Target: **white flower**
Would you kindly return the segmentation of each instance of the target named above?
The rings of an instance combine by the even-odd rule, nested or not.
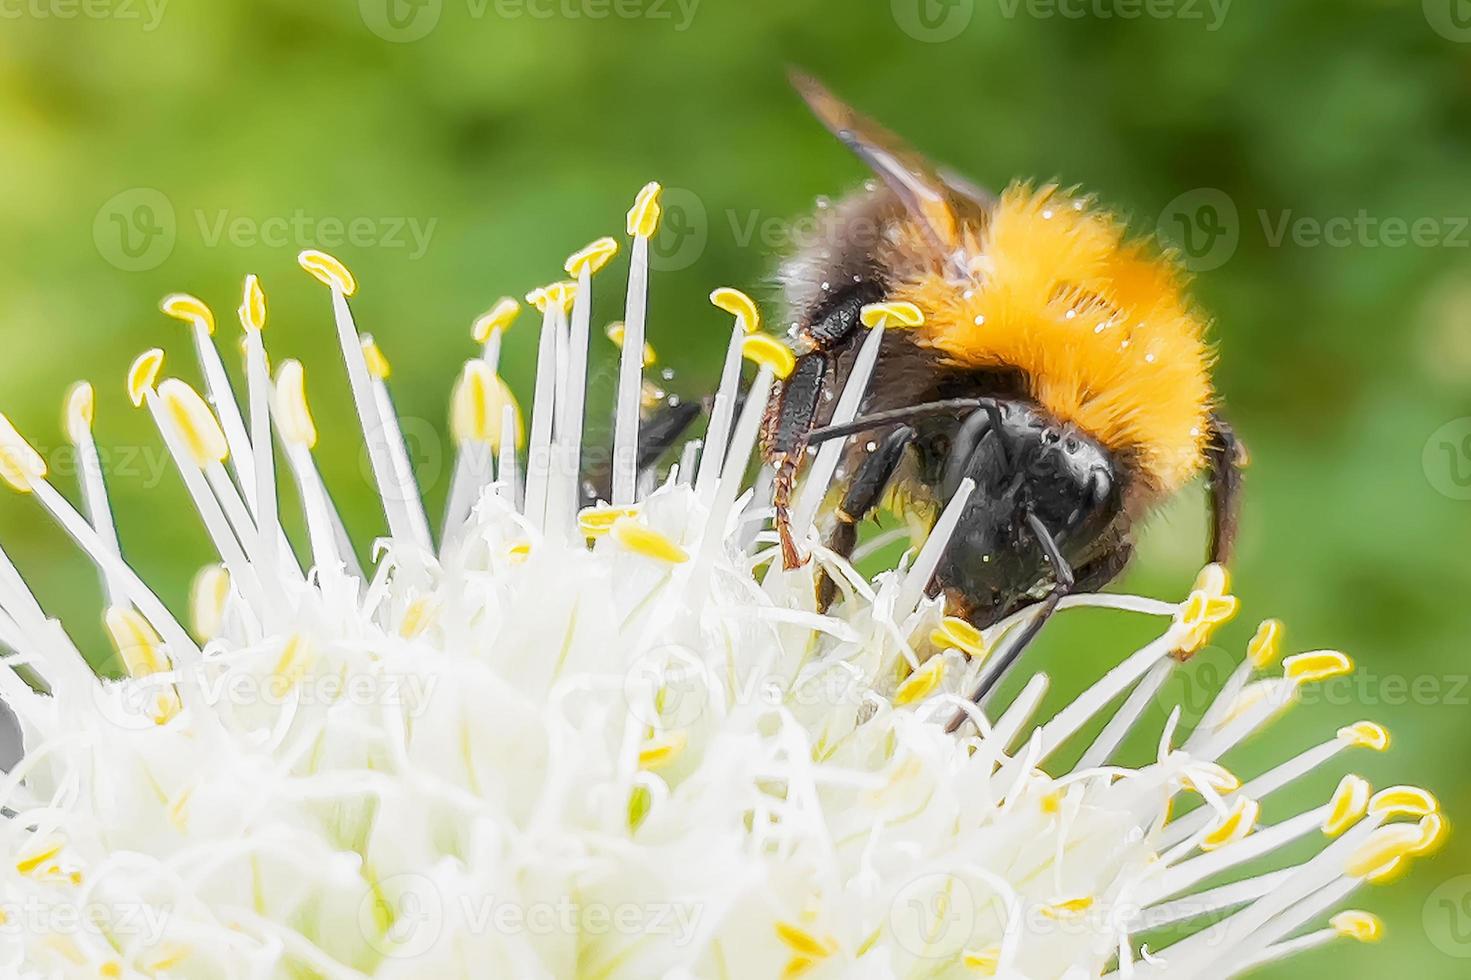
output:
[[[222,559],[195,583],[192,637],[120,556],[92,431],[93,391],[79,386],[68,400],[67,433],[80,449],[85,518],[47,480],[44,460],[0,417],[0,475],[51,514],[99,565],[108,597],[107,624],[129,676],[99,681],[58,624],[45,616],[9,559],[0,557],[0,639],[13,650],[0,692],[24,725],[27,755],[2,782],[0,965],[12,977],[793,977],[797,976],[1226,977],[1339,936],[1378,938],[1372,915],[1338,911],[1352,891],[1433,847],[1445,825],[1431,796],[1406,786],[1377,793],[1351,775],[1325,805],[1263,825],[1258,802],[1352,747],[1385,748],[1384,730],[1363,722],[1243,783],[1221,761],[1289,704],[1299,686],[1352,668],[1340,653],[1298,654],[1274,677],[1279,628],[1268,622],[1204,719],[1185,735],[1171,714],[1154,762],[1134,769],[1112,764],[1116,749],[1160,696],[1182,650],[1198,649],[1235,609],[1222,571],[1208,568],[1184,604],[1101,594],[1067,601],[1158,619],[1162,633],[1050,719],[1038,715],[1048,680],[1039,674],[1012,703],[982,711],[969,700],[988,655],[1027,614],[979,634],[923,594],[960,509],[954,503],[913,560],[870,581],[818,545],[812,521],[837,462],[837,441],[818,455],[795,512],[798,531],[843,584],[844,598],[826,615],[814,610],[811,568],[782,572],[764,498],[743,483],[763,404],[788,355],[769,339],[748,339],[755,307],[727,290],[718,301],[737,316],[707,446],[690,449],[664,486],[640,489],[634,467],[642,379],[648,242],[659,217],[654,184],[635,206],[610,503],[577,513],[592,277],[617,247],[605,239],[568,260],[574,281],[535,291],[543,317],[535,401],[525,424],[495,368],[516,305],[505,300],[475,326],[485,352],[463,370],[452,400],[457,457],[446,519],[435,545],[388,393],[388,361],[356,328],[348,301],[357,284],[335,258],[308,251],[301,264],[326,284],[389,533],[362,569],[310,455],[317,438],[298,363],[267,376],[264,294],[252,276],[243,305],[248,393],[239,409],[213,341],[213,315],[193,297],[170,296],[164,310],[191,324],[208,396],[162,374],[158,351],[135,363],[128,390],[154,416]],[[304,505],[310,547],[300,557],[280,530],[272,425]],[[838,413],[855,412],[887,318],[877,317]],[[1314,858],[1243,877],[1238,869],[1313,836],[1323,842]],[[743,349],[761,365],[739,418],[733,417]],[[13,669],[26,665],[50,692],[36,694]]]

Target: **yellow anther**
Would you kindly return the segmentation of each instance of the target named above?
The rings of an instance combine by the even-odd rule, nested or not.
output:
[[[203,398],[189,384],[171,377],[160,384],[159,395],[162,405],[182,440],[185,448],[196,465],[203,468],[228,458],[229,447],[219,423]]]
[[[603,268],[619,251],[619,243],[611,237],[602,237],[569,256],[564,266],[565,272],[574,277],[580,277],[584,269],[594,275]]]
[[[1071,918],[1089,910],[1094,905],[1095,899],[1086,896],[1055,903],[1042,907],[1040,911],[1045,917],[1056,920]]]
[[[47,466],[43,458],[19,433],[6,416],[0,413],[0,476],[15,490],[22,493],[30,493],[34,483],[44,479],[47,473]]]
[[[304,384],[304,369],[299,361],[288,360],[282,363],[276,378],[276,398],[277,422],[283,438],[287,443],[311,449],[315,446],[318,435],[307,401]]]
[[[586,538],[598,538],[607,535],[618,520],[626,518],[635,518],[639,512],[636,507],[595,506],[583,509],[578,515],[579,528]]]
[[[502,437],[501,427],[505,406],[513,408],[516,446],[524,444],[524,427],[520,409],[509,387],[483,360],[475,359],[466,363],[452,396],[451,417],[452,434],[458,443],[477,442],[487,444],[494,450],[499,451]]]
[[[540,312],[545,313],[550,305],[560,309],[565,313],[570,311],[575,301],[578,289],[576,282],[560,281],[533,290],[526,295],[526,301],[532,305]]]
[[[192,950],[189,946],[176,945],[164,946],[159,955],[146,963],[146,969],[151,972],[159,973],[169,970],[178,965],[191,955]]]
[[[121,963],[116,960],[108,960],[99,967],[99,975],[108,980],[114,980],[123,976],[123,969]]]
[[[1333,916],[1330,920],[1331,927],[1342,937],[1351,939],[1364,943],[1378,942],[1383,936],[1383,923],[1376,915],[1360,910],[1345,910]]]
[[[187,832],[188,822],[188,805],[192,795],[192,787],[186,787],[170,801],[166,809],[166,814],[171,824],[181,833]]]
[[[788,921],[778,921],[773,925],[778,939],[798,955],[813,960],[821,960],[830,956],[839,948],[836,940],[831,937],[819,937],[801,925]]]
[[[1223,766],[1216,763],[1201,761],[1193,764],[1190,770],[1180,780],[1185,789],[1198,790],[1198,786],[1203,785],[1217,794],[1224,794],[1234,792],[1241,787],[1240,779]]]
[[[1219,563],[1212,563],[1203,567],[1199,573],[1192,587],[1192,591],[1201,591],[1216,595],[1230,593],[1230,575],[1225,566]]]
[[[820,961],[804,956],[792,956],[783,967],[778,980],[797,980],[813,972],[818,966]]]
[[[162,650],[162,641],[147,620],[131,606],[111,606],[104,613],[104,623],[107,631],[130,676],[141,678],[169,669],[169,663]]]
[[[1189,597],[1179,608],[1177,622],[1187,627],[1186,637],[1179,646],[1178,653],[1188,657],[1208,645],[1216,630],[1234,617],[1239,609],[1239,600],[1229,593],[1229,576],[1220,565],[1212,564],[1202,570]]]
[[[779,340],[769,334],[757,333],[745,337],[742,346],[742,355],[762,367],[770,368],[777,378],[784,379],[790,375],[795,367],[795,356],[792,350]]]
[[[521,563],[526,561],[530,557],[532,550],[532,546],[530,542],[526,541],[522,541],[514,544],[509,548],[507,554],[509,559],[514,563]]]
[[[222,565],[213,564],[204,567],[197,573],[191,586],[189,606],[191,626],[197,639],[206,642],[220,635],[231,587],[231,578]]]
[[[925,323],[925,316],[917,305],[907,302],[883,302],[864,306],[859,314],[863,325],[871,329],[881,326],[890,329],[919,327]]]
[[[508,329],[521,311],[521,304],[511,297],[503,297],[488,311],[476,319],[472,329],[474,340],[478,343],[484,344],[496,333],[502,333]]]
[[[212,310],[201,299],[186,293],[175,293],[167,296],[160,302],[160,310],[165,314],[175,319],[188,323],[201,326],[210,334],[214,334],[215,322]]]
[[[623,321],[613,321],[605,329],[605,334],[621,351],[623,347],[626,334],[626,328]],[[643,358],[643,366],[648,367],[656,362],[656,353],[651,344],[646,341],[644,345]]]
[[[988,653],[982,632],[966,620],[948,615],[930,634],[931,643],[937,647],[958,649],[974,660],[983,659]]]
[[[1377,751],[1386,751],[1390,744],[1390,734],[1384,726],[1370,721],[1360,721],[1339,729],[1337,735],[1339,740],[1351,746],[1371,749]]]
[[[1374,795],[1369,804],[1369,813],[1386,817],[1396,816],[1425,817],[1439,812],[1439,803],[1435,796],[1422,788],[1411,786],[1393,786],[1385,789]]]
[[[980,976],[990,977],[995,976],[999,968],[1001,950],[999,944],[993,944],[978,950],[965,950],[962,954],[962,965],[969,971]]]
[[[734,316],[746,334],[755,334],[762,324],[758,307],[752,298],[742,291],[729,287],[722,287],[713,291],[710,296],[711,303],[720,309]]]
[[[1365,875],[1363,879],[1372,884],[1380,885],[1390,883],[1403,876],[1410,866],[1410,861],[1408,857],[1401,857],[1395,859],[1382,867]]]
[[[639,768],[646,770],[653,771],[667,767],[679,756],[687,744],[688,738],[684,731],[674,731],[652,738],[645,742],[639,753]]]
[[[1390,865],[1412,853],[1423,842],[1419,824],[1397,823],[1378,828],[1346,861],[1344,873],[1350,877],[1363,878],[1382,872],[1388,873]]]
[[[302,634],[292,634],[283,645],[281,653],[271,673],[272,695],[283,696],[294,688],[312,664],[314,657],[310,641]]]
[[[1276,619],[1268,619],[1260,623],[1256,632],[1248,644],[1247,655],[1254,668],[1261,671],[1272,666],[1279,660],[1284,629],[1282,622]]]
[[[942,682],[946,671],[946,660],[941,654],[932,657],[898,686],[893,699],[894,705],[908,705],[924,699],[936,690]]]
[[[1418,823],[1420,834],[1420,841],[1408,852],[1417,856],[1430,854],[1437,850],[1449,834],[1450,828],[1449,822],[1442,813],[1437,812],[1422,817]]]
[[[1346,654],[1336,651],[1317,651],[1290,656],[1283,661],[1284,677],[1298,684],[1322,681],[1351,673],[1354,668],[1354,662]]]
[[[147,392],[154,388],[164,360],[164,353],[159,347],[146,351],[137,357],[130,366],[127,377],[127,389],[130,400],[135,407],[143,405]]]
[[[1212,851],[1245,838],[1254,830],[1260,815],[1260,806],[1258,802],[1246,797],[1240,797],[1235,803],[1228,814],[1205,836],[1200,845],[1201,851]]]
[[[317,280],[349,297],[355,294],[357,287],[355,278],[342,262],[330,254],[314,249],[306,249],[298,254],[298,264]]]
[[[367,369],[372,376],[380,380],[385,380],[391,375],[391,367],[386,357],[370,335],[364,335],[361,339],[361,346]]]
[[[630,550],[649,558],[671,564],[678,564],[687,561],[689,556],[683,548],[663,534],[644,525],[635,519],[625,517],[614,522],[611,531],[611,537]]]
[[[252,274],[245,276],[242,302],[237,312],[243,328],[248,331],[262,331],[266,325],[267,313],[266,298],[257,276]]]
[[[90,434],[95,415],[95,393],[92,385],[86,381],[78,381],[71,386],[66,395],[63,417],[63,427],[69,441],[78,446],[87,439]]]
[[[1370,784],[1363,778],[1354,774],[1347,774],[1340,782],[1329,803],[1329,812],[1325,818],[1321,829],[1324,834],[1331,837],[1337,837],[1359,821],[1367,812],[1372,791]]]
[[[15,864],[16,870],[23,875],[30,875],[55,859],[62,852],[66,843],[65,839],[57,835],[53,835],[32,841],[22,848]]]
[[[627,216],[627,235],[650,240],[657,232],[661,213],[660,198],[663,190],[658,182],[650,182],[639,191],[634,204]]]
[[[420,597],[412,601],[407,608],[400,623],[399,632],[404,639],[411,639],[419,635],[432,624],[437,616],[438,608],[429,597]]]

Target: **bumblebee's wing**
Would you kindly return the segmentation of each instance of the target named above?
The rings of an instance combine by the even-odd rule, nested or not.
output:
[[[938,247],[947,253],[959,245],[958,224],[954,198],[958,197],[981,209],[989,208],[994,199],[985,191],[967,180],[942,171],[898,137],[844,103],[810,75],[794,70],[790,74],[791,83],[821,122],[890,187],[913,217],[920,222]]]

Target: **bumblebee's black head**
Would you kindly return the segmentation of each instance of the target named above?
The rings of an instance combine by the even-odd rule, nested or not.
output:
[[[1102,550],[1103,539],[1122,517],[1121,475],[1117,461],[1107,449],[1075,427],[1057,422],[1028,401],[998,400],[963,419],[932,420],[920,427],[921,442],[944,448],[944,459],[939,461],[941,499],[948,500],[967,477],[975,483],[937,577],[971,621],[984,625],[1035,599],[1054,579],[1054,569],[1027,518],[1029,513],[1047,529],[1070,566],[1081,567]]]

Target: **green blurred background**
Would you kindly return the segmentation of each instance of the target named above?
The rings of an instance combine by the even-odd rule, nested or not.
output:
[[[176,372],[194,378],[185,329],[155,311],[162,294],[184,288],[210,300],[230,343],[241,275],[260,273],[272,301],[271,352],[307,362],[326,478],[364,540],[381,529],[347,406],[324,293],[294,266],[299,248],[323,245],[344,258],[362,281],[358,320],[385,348],[433,508],[445,497],[447,464],[440,440],[449,384],[470,348],[469,322],[496,298],[558,278],[565,255],[598,235],[618,232],[634,190],[651,178],[669,186],[670,227],[657,246],[651,338],[687,395],[711,386],[727,322],[704,302],[712,285],[739,284],[766,298],[784,222],[863,176],[785,87],[784,65],[802,63],[931,154],[995,187],[1018,175],[1074,180],[1186,249],[1221,344],[1219,384],[1254,457],[1238,586],[1247,612],[1173,689],[1192,713],[1264,615],[1284,618],[1292,648],[1343,647],[1360,660],[1359,680],[1322,691],[1237,757],[1247,772],[1297,751],[1360,716],[1386,722],[1396,739],[1390,755],[1347,757],[1378,785],[1400,780],[1435,787],[1453,817],[1471,818],[1471,724],[1467,541],[1471,515],[1471,4],[1465,0],[1208,3],[1203,0],[764,0],[368,0],[307,5],[293,0],[5,0],[0,6],[0,328],[5,339],[3,410],[51,457],[62,489],[73,492],[57,416],[64,389],[80,376],[98,384],[98,424],[127,554],[177,610],[207,547],[178,482],[121,383],[128,362],[146,346],[167,346]],[[1400,883],[1358,899],[1387,918],[1389,941],[1370,949],[1333,946],[1263,976],[1467,976],[1471,965],[1471,838],[1462,836]],[[0,538],[48,606],[105,665],[94,572],[26,499],[0,499]],[[1193,491],[1152,524],[1127,587],[1181,596],[1203,551],[1201,495]],[[1077,613],[1046,637],[1059,699],[1082,687],[1134,626]],[[507,338],[506,377],[527,394],[536,330],[524,322]],[[1327,775],[1270,801],[1272,820],[1325,799],[1337,778]],[[600,343],[593,364],[605,393],[612,346]]]

